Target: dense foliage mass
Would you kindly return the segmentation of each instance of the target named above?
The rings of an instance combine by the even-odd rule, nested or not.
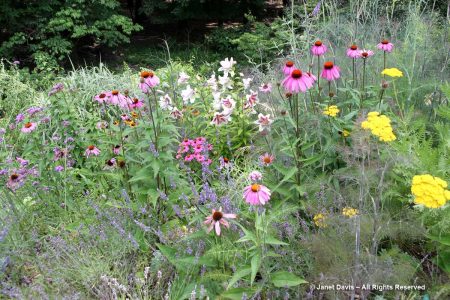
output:
[[[421,3],[412,2],[401,19],[360,6],[353,6],[343,14],[320,2],[311,10],[295,6],[269,26],[249,20],[251,31],[221,45],[237,54],[200,66],[171,58],[170,50],[162,67],[143,66],[137,70],[126,67],[113,74],[105,65],[75,69],[57,74],[45,72],[30,74],[21,68],[20,62],[3,59],[0,65],[0,208],[0,296],[15,299],[303,299],[445,299],[450,297],[450,120],[448,58],[436,45],[449,46],[443,19]],[[260,47],[259,57],[248,55],[244,66],[241,52]],[[219,31],[210,38],[219,40],[224,31]],[[358,18],[349,18],[347,13],[360,14]]]

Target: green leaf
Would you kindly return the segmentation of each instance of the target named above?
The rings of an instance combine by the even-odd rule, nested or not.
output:
[[[259,269],[261,264],[261,256],[259,252],[252,257],[251,262],[251,284],[253,284],[254,280]]]
[[[275,286],[276,287],[289,287],[296,286],[302,284],[308,283],[308,282],[292,273],[284,271],[278,271],[280,272],[276,272],[271,275],[271,281]]]
[[[288,245],[288,244],[277,239],[271,236],[266,236],[265,240],[264,240],[266,244],[277,245]]]
[[[226,291],[219,295],[217,299],[222,299],[241,300],[242,298],[244,293],[246,294],[249,299],[255,292],[257,290],[254,288],[235,288]]]
[[[251,272],[251,268],[249,267],[242,269],[235,272],[230,281],[228,284],[227,289],[228,289],[234,285],[237,281],[246,276],[250,274]]]

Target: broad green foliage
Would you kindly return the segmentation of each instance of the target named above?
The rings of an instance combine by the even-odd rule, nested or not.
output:
[[[32,54],[38,67],[42,70],[49,71],[44,64],[68,58],[76,46],[97,46],[102,45],[113,47],[123,43],[128,43],[130,34],[143,28],[120,13],[120,3],[116,0],[92,1],[76,0],[46,1],[2,1],[1,7],[3,12],[0,18],[0,24],[4,30],[5,40],[0,47],[0,53],[4,56],[12,58],[23,58],[27,55]]]

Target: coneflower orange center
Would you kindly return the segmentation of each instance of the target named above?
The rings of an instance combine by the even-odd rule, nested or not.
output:
[[[271,157],[267,156],[266,156],[263,158],[263,162],[267,164],[271,163]]]
[[[27,122],[24,126],[25,128],[29,128],[32,127],[32,123],[31,122]]]
[[[355,45],[351,45],[350,49],[353,50],[357,50],[358,47]]]
[[[113,90],[111,93],[114,95],[118,95],[119,93],[119,91],[117,90]]]
[[[383,39],[381,43],[384,44],[388,44],[389,42],[389,41],[385,39],[384,41]]]
[[[95,149],[95,146],[93,145],[91,145],[87,148],[91,151]]]
[[[134,98],[133,101],[134,104],[136,104],[140,101],[139,100],[138,98]]]
[[[318,47],[321,46],[322,46],[322,42],[319,40],[315,42],[314,45]]]
[[[106,94],[102,93],[99,95],[99,98],[105,98],[106,96]]]
[[[332,69],[334,65],[333,62],[329,61],[328,61],[324,63],[324,68],[327,69]]]
[[[140,77],[147,78],[150,76],[150,72],[148,71],[142,71],[140,75],[142,76]]]
[[[223,161],[226,163],[230,162],[229,161],[229,159],[225,157],[224,156]]]
[[[368,55],[368,52],[363,52],[360,54],[364,57],[368,57],[369,53]]]
[[[260,185],[258,184],[252,184],[251,189],[251,191],[256,193],[257,192],[260,190]]]
[[[302,74],[301,70],[296,69],[292,71],[291,76],[294,78],[299,78],[303,75]]]
[[[14,175],[13,173],[10,177],[11,181],[12,179],[13,181],[18,179],[19,175],[18,175],[14,173]]]
[[[212,217],[214,221],[220,221],[223,217],[223,213],[219,211],[216,211],[214,212]]]
[[[286,64],[287,67],[292,67],[294,64],[295,63],[291,61],[287,61]]]

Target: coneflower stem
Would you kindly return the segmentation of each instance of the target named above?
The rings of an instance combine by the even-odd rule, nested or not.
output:
[[[360,98],[360,111],[362,108],[363,100],[365,100],[365,75],[366,63],[366,59],[363,59],[363,70],[362,87],[362,94]]]
[[[317,72],[317,76],[318,92],[318,98],[320,101],[320,56],[318,56],[318,61]]]
[[[356,73],[355,62],[355,58],[352,59],[353,63],[352,61],[353,69],[353,73],[352,71],[353,75],[352,88],[354,88],[356,80]]]

